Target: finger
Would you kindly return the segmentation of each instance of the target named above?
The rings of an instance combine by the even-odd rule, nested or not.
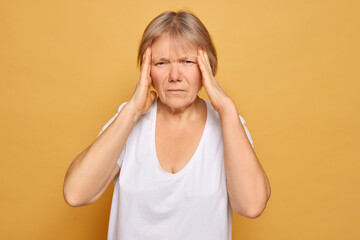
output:
[[[201,49],[199,49],[199,55],[201,59],[201,60],[205,65],[205,58],[204,60],[203,50]]]
[[[205,74],[206,70],[207,72],[206,65],[204,57],[203,52],[200,48],[199,51],[197,52],[199,52],[198,56],[199,64],[201,68],[201,69]]]
[[[212,73],[212,70],[209,59],[207,52],[207,51],[202,52],[204,53],[204,57],[206,65],[210,72]]]
[[[207,65],[205,54],[205,52],[202,48],[200,51],[200,53],[201,59],[204,65],[204,66],[208,72],[209,69]]]
[[[201,71],[204,78],[207,78],[211,76],[211,72],[209,72],[209,68],[206,65],[204,57],[202,50],[199,50],[198,53],[198,61],[199,67]]]
[[[147,54],[146,69],[147,69],[146,76],[146,81],[149,87],[151,86],[152,79],[151,78],[151,63],[152,59],[151,55],[152,51],[151,52],[151,48],[150,45],[147,49]]]
[[[149,50],[149,46],[144,53],[143,58],[143,62],[141,72],[141,79],[146,79],[148,77],[149,73],[150,66],[149,65],[150,61]]]
[[[200,49],[198,49],[197,61],[200,69],[203,74],[204,69],[205,71],[204,67],[204,63],[202,54],[202,50]]]
[[[147,50],[148,52],[148,74],[147,74],[150,79],[151,66],[152,58],[152,50],[150,46],[149,46]]]
[[[142,71],[145,65],[147,55],[148,49],[150,47],[146,48],[142,56],[142,60],[141,69]]]
[[[142,63],[140,69],[141,73],[141,75],[144,69],[146,58],[146,49],[142,56]]]

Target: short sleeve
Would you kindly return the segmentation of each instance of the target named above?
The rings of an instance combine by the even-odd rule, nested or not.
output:
[[[250,133],[245,124],[246,124],[246,122],[243,117],[242,117],[239,115],[240,120],[244,128],[249,141],[254,149],[253,141],[251,137]]]
[[[97,137],[98,138],[106,129],[116,118],[120,112],[127,102],[124,102],[124,103],[120,105],[117,112],[103,127]],[[125,146],[123,148],[117,161],[117,165],[118,164],[120,168],[123,161],[125,155],[126,147],[126,143]]]

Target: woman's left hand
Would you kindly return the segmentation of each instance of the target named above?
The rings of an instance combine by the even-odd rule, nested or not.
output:
[[[209,60],[207,52],[201,49],[198,49],[197,56],[197,62],[199,67],[202,74],[202,82],[205,89],[208,95],[212,105],[215,110],[221,115],[224,111],[227,106],[232,105],[233,107],[233,104],[229,97],[226,94],[222,89],[214,77],[212,73],[212,71]]]

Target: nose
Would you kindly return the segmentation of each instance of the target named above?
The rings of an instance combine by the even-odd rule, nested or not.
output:
[[[181,81],[181,75],[178,63],[176,62],[172,62],[170,67],[169,80],[172,81]]]

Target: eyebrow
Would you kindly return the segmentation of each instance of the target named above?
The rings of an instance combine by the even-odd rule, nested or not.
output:
[[[193,60],[197,58],[194,56],[186,57],[188,56],[185,56],[177,58],[179,60]],[[167,58],[162,57],[158,58],[154,58],[154,61],[169,61],[169,59]]]

